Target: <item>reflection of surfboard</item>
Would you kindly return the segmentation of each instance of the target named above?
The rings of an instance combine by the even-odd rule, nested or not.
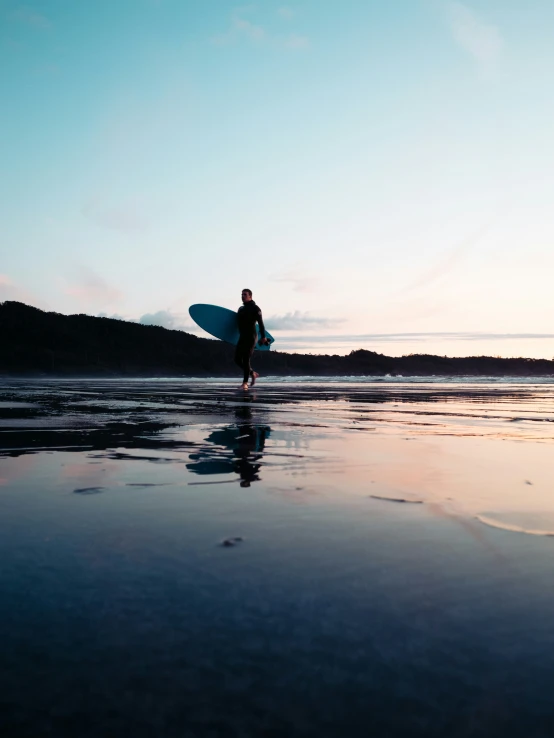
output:
[[[237,325],[237,317],[236,313],[228,309],[214,305],[204,304],[195,304],[189,307],[189,313],[192,319],[204,330],[211,335],[219,339],[234,345],[238,344],[239,337],[239,333]],[[274,338],[266,331],[266,337],[269,341],[269,345],[261,345],[257,342],[255,348],[258,350],[269,350]],[[256,324],[256,329],[259,337],[259,328]]]

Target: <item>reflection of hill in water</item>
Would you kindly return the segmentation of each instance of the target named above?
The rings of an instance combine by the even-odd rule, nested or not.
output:
[[[189,456],[190,461],[187,465],[187,469],[195,474],[206,475],[229,474],[238,474],[241,481],[241,486],[248,487],[251,483],[260,479],[259,474],[265,443],[271,432],[270,426],[259,426],[251,424],[252,415],[249,408],[239,408],[237,412],[237,424],[218,429],[210,433],[205,440],[205,446]]]

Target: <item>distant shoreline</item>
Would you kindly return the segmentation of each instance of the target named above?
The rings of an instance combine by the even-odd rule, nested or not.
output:
[[[0,304],[0,378],[8,379],[83,378],[226,378],[238,376],[239,372],[233,361],[234,347],[217,340],[202,338],[180,331],[108,318],[46,312],[19,302],[7,301]],[[285,353],[277,351],[257,352],[254,357],[255,367],[263,376],[288,377],[459,377],[554,377],[554,361],[545,359],[487,357],[488,356],[450,357],[422,354],[393,357],[360,348],[347,355]]]
[[[96,371],[91,367],[78,372],[69,370],[64,372],[55,373],[32,370],[24,370],[17,372],[4,372],[0,370],[0,381],[13,379],[42,380],[48,379],[55,380],[82,379],[117,379],[142,380],[146,379],[175,380],[206,380],[235,381],[238,375],[230,373],[177,373],[152,370],[151,372],[126,372]],[[475,372],[437,373],[410,373],[398,374],[350,373],[320,374],[277,373],[261,372],[261,377],[267,380],[271,379],[312,380],[316,381],[320,380],[347,379],[355,380],[360,379],[380,381],[408,379],[412,380],[445,379],[518,379],[529,378],[554,379],[554,373],[486,373]]]

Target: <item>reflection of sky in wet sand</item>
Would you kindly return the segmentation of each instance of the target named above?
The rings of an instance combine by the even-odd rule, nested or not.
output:
[[[188,485],[235,484],[257,487],[293,500],[365,496],[375,500],[417,502],[441,506],[445,513],[466,516],[511,530],[550,533],[552,525],[547,524],[554,511],[552,445],[554,438],[554,387],[549,385],[413,384],[370,385],[366,383],[266,384],[243,400],[229,385],[212,383],[132,384],[91,382],[92,387],[68,383],[11,387],[4,405],[10,409],[2,437],[11,439],[22,459],[5,467],[4,478],[22,474],[26,448],[64,448],[63,440],[70,440],[66,447],[79,451],[78,440],[84,447],[78,458],[61,466],[59,478],[85,490],[114,488],[143,482],[122,481],[127,465],[140,461],[161,466],[179,464],[178,477],[172,483]],[[18,408],[41,408],[35,421],[25,415],[26,427],[22,429],[12,411]],[[158,484],[159,468],[144,475],[150,485]],[[39,463],[43,476],[56,462],[52,458]],[[56,412],[48,412],[48,401],[55,398]],[[141,429],[142,421],[153,423],[155,427]],[[68,438],[63,426],[68,421],[71,433]],[[97,448],[85,451],[90,439]]]
[[[553,543],[549,537],[517,535],[513,530],[544,534],[554,530],[553,397],[548,387],[401,386],[266,384],[244,400],[226,383],[68,383],[11,388],[10,402],[29,402],[41,409],[19,426],[12,407],[0,430],[1,524],[0,623],[10,634],[1,657],[10,680],[0,680],[4,704],[14,704],[28,734],[61,734],[55,715],[77,715],[80,726],[97,720],[103,734],[123,734],[135,718],[137,727],[171,724],[179,737],[193,720],[196,735],[228,734],[292,736],[300,725],[305,736],[337,735],[362,736],[377,718],[376,735],[470,735],[476,724],[484,735],[546,735],[544,706],[550,701],[554,656],[549,647],[554,606],[549,581]],[[88,706],[80,702],[84,680],[101,699]],[[68,433],[63,410],[65,391],[72,402]],[[231,536],[244,539],[227,551],[218,544]]]
[[[554,458],[552,444],[508,439],[465,437],[374,435],[370,453],[366,444],[357,437],[345,441],[341,456],[344,463],[347,487],[351,492],[364,494],[371,485],[370,494],[410,501],[417,500],[442,506],[445,512],[472,517],[487,518],[483,522],[501,524],[507,515],[512,529],[551,531],[546,522],[554,512]],[[327,470],[328,479],[333,475],[332,470]]]

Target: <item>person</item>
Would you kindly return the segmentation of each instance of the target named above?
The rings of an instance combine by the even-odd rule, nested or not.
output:
[[[248,380],[251,379],[251,386],[253,386],[258,375],[252,368],[250,362],[257,340],[256,322],[259,326],[260,338],[260,343],[264,344],[268,344],[269,342],[265,335],[265,330],[261,310],[252,298],[252,291],[249,289],[243,289],[241,295],[243,304],[237,312],[237,321],[239,332],[239,339],[236,348],[235,357],[235,361],[239,367],[243,370],[243,382],[241,386],[241,390],[248,390]]]

